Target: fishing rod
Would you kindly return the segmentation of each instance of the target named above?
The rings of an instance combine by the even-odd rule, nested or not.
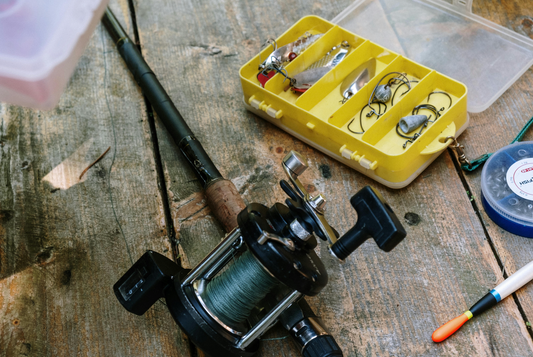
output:
[[[222,244],[213,251],[214,255],[207,258],[213,260],[218,268],[209,271],[208,275],[216,274],[221,266],[228,263],[227,258],[239,250],[244,238],[239,232],[244,223],[239,224],[236,218],[256,215],[256,211],[247,212],[254,204],[247,207],[232,182],[224,179],[188,126],[136,46],[127,35],[109,8],[107,8],[102,21],[134,78],[194,171],[204,189],[208,204],[216,217],[230,234]],[[294,290],[287,306],[279,307],[284,302],[270,296],[265,305],[272,304],[272,311],[258,322],[251,331],[241,338],[237,345],[233,337],[226,341],[228,331],[220,330],[219,319],[203,316],[215,326],[215,332],[203,324],[195,325],[193,316],[202,311],[198,306],[186,306],[188,316],[179,313],[186,298],[165,295],[168,308],[176,321],[198,347],[218,356],[222,349],[224,356],[251,356],[257,351],[258,337],[277,320],[289,331],[305,357],[341,357],[343,353],[333,337],[328,333],[321,320],[311,309],[301,294]],[[179,281],[187,272],[163,256],[151,251],[144,254],[114,286],[115,296],[128,311],[141,315],[166,292],[182,291],[166,288],[173,281]],[[320,237],[334,243],[338,235],[325,220],[322,209],[325,202],[322,196],[311,197],[297,179],[307,166],[296,154],[291,153],[284,160],[285,170],[297,191],[291,190],[286,182],[281,186],[298,205],[297,216],[306,215],[306,221],[312,222]],[[388,211],[379,196],[371,195],[362,201],[368,201],[377,210],[382,209],[381,219],[389,223],[387,234],[367,231],[358,226],[352,238],[347,232],[346,238],[332,245],[332,254],[342,261],[365,240],[375,233],[374,237],[382,249],[390,251],[406,234],[392,212]],[[307,231],[295,220],[290,225],[294,235],[303,234]],[[278,219],[280,228],[291,215],[283,209],[283,218],[275,213],[272,221]],[[202,263],[187,275],[190,280],[194,271],[205,268]],[[229,250],[221,257],[216,256],[222,248]],[[313,228],[307,227],[311,231],[306,234],[306,240],[311,239]],[[278,274],[285,275],[290,270],[285,267]],[[218,292],[208,296],[214,297],[227,294]],[[310,295],[315,295],[322,286],[318,283],[317,291],[313,291]],[[316,285],[315,276],[307,284]],[[312,250],[317,241],[306,248]],[[140,276],[141,270],[148,274]],[[298,266],[296,260],[291,267]],[[288,245],[290,239],[284,238]],[[289,285],[296,283],[292,280]],[[270,238],[275,236],[266,234]]]
[[[227,232],[237,226],[237,216],[246,206],[233,183],[223,177],[208,155],[200,142],[195,136],[173,103],[171,99],[143,57],[136,45],[128,36],[110,9],[107,8],[102,20],[103,24],[137,83],[141,88],[154,110],[165,126],[174,141],[190,165],[205,191],[207,202],[216,218],[221,222]]]

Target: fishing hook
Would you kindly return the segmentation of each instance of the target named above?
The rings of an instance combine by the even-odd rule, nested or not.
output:
[[[357,134],[361,134],[365,133],[365,129],[363,128],[362,119],[362,113],[366,107],[370,106],[367,104],[361,109],[360,114],[360,124],[362,132],[356,132],[350,129],[350,125],[352,124],[355,119],[354,117],[347,126],[347,129],[352,133]],[[385,103],[377,102],[373,102],[379,105],[379,114],[376,114],[377,116],[376,120],[385,113],[387,109],[387,105]],[[381,110],[381,105],[382,103],[385,107],[385,109],[382,114]],[[367,115],[367,117],[370,117],[372,115],[368,116],[370,113],[370,112]]]
[[[427,100],[429,103],[430,97],[433,94],[441,94],[445,95],[449,98],[450,102],[448,109],[452,106],[453,101],[451,97],[448,93],[441,91],[434,91],[430,93],[429,94]],[[443,111],[444,109],[444,108],[440,110]]]
[[[261,47],[265,47],[267,45],[271,45],[273,48],[273,54],[277,49],[277,43],[275,39],[270,38],[266,40],[264,45]],[[260,51],[259,54],[259,69],[260,69],[264,70],[268,67],[262,68],[263,61],[261,59],[261,52],[263,51]],[[274,57],[275,61],[276,60],[278,59]]]
[[[382,77],[378,82],[374,88],[369,98],[368,105],[371,109],[371,110],[374,114],[378,115],[375,111],[371,104],[373,103],[375,94],[377,89],[380,85],[380,84],[386,77],[394,74],[404,78],[393,77],[391,81],[390,79],[385,86],[385,88],[389,88],[394,84],[394,80],[400,80],[408,86],[409,90],[411,90],[411,87],[410,82],[406,75],[406,74],[398,72],[390,72]]]
[[[403,82],[395,89],[395,91],[391,99],[391,106],[395,105],[394,104],[394,99],[399,88],[405,84],[407,83]],[[410,89],[408,89],[399,96],[401,97],[410,91]],[[410,83],[419,83],[419,81],[415,80],[411,80]]]
[[[397,123],[396,128],[396,132],[400,137],[408,139],[403,145],[404,150],[406,148],[408,143],[412,143],[418,139],[422,134],[423,130],[428,126],[428,123],[433,123],[441,116],[439,110],[434,106],[430,104],[426,103],[427,104],[422,104],[415,107],[412,111],[411,115],[418,115],[420,110],[429,110],[434,114],[436,118],[432,121],[430,120],[432,116],[430,115],[427,119],[421,126],[420,130],[412,136],[405,135],[399,132],[399,127],[400,123]]]

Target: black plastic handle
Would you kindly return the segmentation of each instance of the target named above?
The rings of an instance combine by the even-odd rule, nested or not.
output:
[[[176,263],[164,256],[156,252],[151,251],[147,251],[118,281],[113,287],[116,297],[126,310],[138,315],[143,315],[157,300],[163,296],[163,291],[166,286],[172,282],[172,277],[178,273],[181,269]]]
[[[343,260],[348,256],[370,237],[374,238],[379,248],[387,252],[389,252],[405,238],[406,232],[404,228],[391,208],[379,193],[369,186],[366,186],[352,197],[350,201],[358,216],[358,220],[355,226],[343,235],[336,243],[331,246],[332,253],[338,258]]]

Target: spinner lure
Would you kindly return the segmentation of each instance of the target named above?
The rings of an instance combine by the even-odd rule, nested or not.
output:
[[[267,44],[269,44],[275,49],[263,62],[260,57],[259,73],[257,77],[262,86],[278,72],[282,71],[285,66],[292,61],[305,50],[323,36],[323,33],[315,34],[311,34],[307,31],[306,33],[293,42],[278,48],[275,40],[271,39],[267,40]]]
[[[293,91],[303,93],[319,80],[334,67],[344,60],[348,53],[351,45],[346,41],[342,41],[339,45],[332,47],[330,51],[327,52],[325,56],[312,64],[303,71],[290,78],[290,85]]]

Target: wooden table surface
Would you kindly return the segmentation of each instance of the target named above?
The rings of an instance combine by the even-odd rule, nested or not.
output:
[[[312,191],[321,191],[330,202],[326,217],[342,233],[356,221],[348,198],[365,185],[372,185],[382,193],[405,225],[408,236],[393,252],[383,253],[369,240],[341,265],[326,253],[325,244],[318,248],[330,274],[330,283],[318,297],[309,299],[347,356],[533,356],[533,338],[529,322],[533,317],[533,286],[529,285],[469,323],[445,343],[435,344],[429,339],[434,329],[467,309],[503,279],[502,266],[509,275],[533,259],[533,241],[503,231],[488,218],[480,202],[480,170],[468,175],[459,170],[453,154],[445,150],[408,188],[390,190],[313,149],[244,109],[238,69],[258,52],[266,38],[280,35],[300,18],[311,13],[330,20],[354,0],[287,1],[271,0],[258,1],[111,0],[111,7],[132,38],[139,40],[144,56],[224,176],[234,182],[245,201],[270,205],[285,198],[277,183],[285,177],[279,162],[289,150],[297,150],[308,158],[310,166],[302,179]],[[0,356],[201,356],[187,340],[162,304],[157,304],[141,317],[126,312],[113,295],[112,284],[149,248],[172,257],[174,243],[178,243],[183,266],[192,267],[216,245],[224,233],[206,205],[201,188],[157,117],[152,114],[105,30],[99,24],[55,110],[41,111],[0,104]],[[485,112],[470,115],[470,126],[460,138],[470,159],[507,145],[533,114],[533,73],[530,69]],[[475,0],[474,13],[533,39],[533,2],[514,0]],[[259,356],[300,356],[290,339],[263,340]],[[111,151],[79,180],[82,170],[109,147]],[[286,337],[286,330],[275,327],[264,338]],[[533,131],[524,138],[533,141]]]

